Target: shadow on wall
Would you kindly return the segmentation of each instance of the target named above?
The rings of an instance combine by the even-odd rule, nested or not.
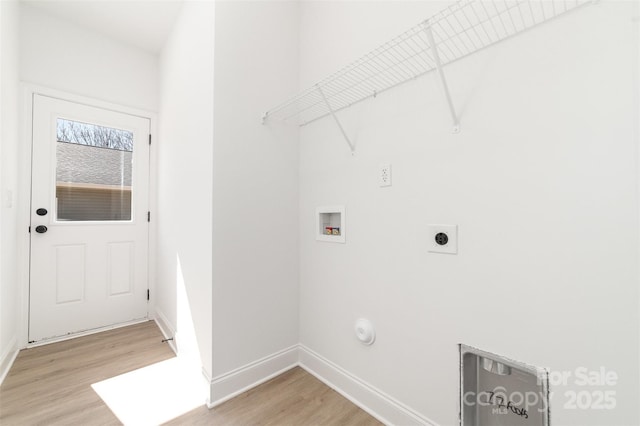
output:
[[[158,425],[169,421],[206,403],[207,384],[201,373],[202,364],[189,302],[187,294],[179,256],[177,256],[176,278],[177,304],[177,323],[176,342],[178,346],[178,353],[177,357],[93,384],[94,390],[122,423],[128,425]]]

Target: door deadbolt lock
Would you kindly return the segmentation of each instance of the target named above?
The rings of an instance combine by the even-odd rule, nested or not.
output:
[[[39,216],[43,216],[47,215],[48,212],[47,209],[43,208],[40,208],[36,210],[36,214]]]
[[[47,227],[43,225],[40,225],[36,227],[35,230],[37,233],[46,233],[48,229]]]

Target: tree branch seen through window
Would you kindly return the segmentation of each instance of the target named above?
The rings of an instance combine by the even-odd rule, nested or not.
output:
[[[133,133],[128,131],[79,122],[63,119],[57,119],[57,141],[62,142],[71,143],[124,151],[133,152]]]

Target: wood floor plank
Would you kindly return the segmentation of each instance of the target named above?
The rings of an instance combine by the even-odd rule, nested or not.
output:
[[[205,407],[200,407],[168,423],[170,425],[277,426],[325,425],[330,426],[370,426],[382,424],[342,396],[299,367],[297,367],[210,410]]]
[[[21,351],[0,389],[0,425],[117,425],[122,424],[90,386],[95,383],[172,358],[174,354],[166,343],[161,343],[162,335],[153,321]],[[380,424],[375,419],[302,369],[297,367],[210,410],[203,406],[170,421],[170,425],[271,426],[341,425],[350,426],[371,426]]]
[[[92,388],[91,384],[168,359],[175,356],[167,344],[161,342],[163,337],[154,322],[143,323],[20,351],[14,365],[0,388],[0,425],[116,425],[121,424]]]

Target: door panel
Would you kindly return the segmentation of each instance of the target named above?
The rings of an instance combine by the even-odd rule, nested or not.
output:
[[[70,245],[54,246],[54,259],[55,287],[55,298],[58,305],[67,303],[84,301],[84,291],[86,283],[86,274],[85,261],[86,245],[82,244]]]
[[[132,242],[112,242],[108,244],[108,265],[107,263],[109,296],[116,296],[120,295],[131,294],[134,288],[134,274],[135,244]]]
[[[149,119],[34,94],[33,123],[30,307],[29,341],[33,342],[113,325],[147,317],[148,209],[149,143]]]

